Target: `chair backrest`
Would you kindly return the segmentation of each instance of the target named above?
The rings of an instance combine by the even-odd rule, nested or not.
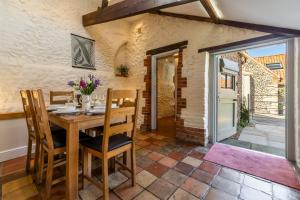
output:
[[[40,90],[33,90],[31,91],[32,95],[32,101],[34,106],[36,119],[37,124],[39,131],[39,136],[41,140],[41,141],[46,140],[47,146],[50,149],[54,149],[51,131],[48,118],[48,114],[46,108],[44,99],[43,95],[42,90],[38,89]]]
[[[140,90],[112,90],[111,88],[107,90],[106,112],[105,114],[104,129],[102,145],[102,152],[108,152],[109,137],[116,134],[122,134],[127,133],[128,136],[132,138],[133,142],[135,138],[137,122],[139,105],[141,94]],[[115,108],[112,108],[112,103],[114,99],[128,99],[133,100],[134,104],[127,106]],[[113,123],[114,120],[122,120],[118,123]]]
[[[33,136],[33,137],[37,138],[39,136],[38,133],[38,128],[36,123],[35,114],[34,108],[30,91],[28,90],[21,90],[20,93],[22,101],[24,113],[25,113],[26,122],[28,130],[29,137]]]
[[[63,104],[67,103],[69,99],[73,99],[74,97],[74,92],[72,91],[50,91],[50,104]]]

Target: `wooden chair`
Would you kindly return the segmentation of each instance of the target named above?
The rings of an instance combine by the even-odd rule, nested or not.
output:
[[[39,165],[40,170],[39,171],[39,180],[42,180],[44,165],[45,153],[47,153],[48,160],[47,164],[46,181],[45,188],[46,186],[45,193],[46,199],[50,198],[51,186],[64,180],[65,178],[64,176],[53,181],[53,168],[60,166],[66,162],[60,158],[56,163],[53,158],[57,155],[66,153],[66,131],[64,130],[60,131],[52,132],[51,131],[48,119],[48,117],[42,92],[42,90],[32,90],[32,95],[33,103],[35,110],[36,121],[38,126],[39,132],[39,136],[41,143],[41,155]],[[88,140],[92,138],[82,133],[81,132],[79,140]]]
[[[72,91],[50,91],[50,104],[63,104],[67,103],[70,98],[74,99],[74,92]]]
[[[132,178],[132,185],[135,186],[135,175],[136,171],[135,156],[135,146],[134,144],[136,132],[136,128],[138,112],[140,97],[140,91],[120,90],[116,90],[108,89],[107,94],[106,109],[103,135],[80,143],[83,147],[84,158],[83,173],[83,179],[85,178],[93,183],[98,187],[103,189],[104,200],[109,200],[108,169],[108,160],[116,156],[125,152],[130,151],[131,161],[131,167],[129,168],[122,163],[116,162],[123,167],[131,172]],[[103,182],[101,185],[98,181],[91,177],[91,155],[102,159],[102,176]],[[120,99],[122,98],[127,98],[134,99],[135,104],[133,106],[129,107],[112,108],[112,99]],[[121,119],[122,123],[116,123],[112,122],[116,119]]]
[[[32,99],[31,94],[29,90],[21,90],[20,92],[24,111],[26,119],[26,121],[28,132],[28,142],[27,153],[26,168],[26,172],[29,173],[31,166],[30,167],[32,156],[32,146],[35,141],[36,146],[35,146],[34,167],[34,171],[33,169],[34,175],[38,170],[38,165],[40,150],[40,142],[39,135],[37,132],[37,125],[35,119],[35,114],[32,102]],[[36,180],[36,175],[32,177]]]
[[[46,184],[45,195],[47,200],[50,196],[51,187],[53,183],[52,181],[53,175],[54,157],[55,155],[62,154],[66,152],[65,139],[66,135],[62,133],[56,133],[54,139],[49,125],[48,117],[43,96],[42,91],[40,90],[33,90],[32,92],[33,104],[35,109],[36,115],[36,119],[38,126],[39,131],[39,135],[41,142],[41,157],[39,165],[40,169],[38,174],[39,180],[43,180],[42,179],[44,164],[45,152],[47,152],[48,160],[47,167]]]
[[[74,98],[74,92],[72,91],[50,91],[50,104],[63,104],[68,103],[69,100]],[[59,131],[61,131],[62,128],[56,125],[52,124],[50,124],[52,130]]]

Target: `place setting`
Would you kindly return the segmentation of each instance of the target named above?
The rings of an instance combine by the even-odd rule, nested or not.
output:
[[[69,81],[67,85],[71,87],[75,90],[74,95],[68,97],[67,103],[63,104],[52,104],[47,106],[47,111],[59,115],[76,115],[80,114],[91,115],[101,115],[105,114],[106,107],[105,102],[105,95],[102,95],[94,93],[95,89],[97,89],[100,85],[100,80],[96,78],[92,75],[88,75],[87,79],[85,77],[75,81]],[[116,104],[111,107],[116,108],[117,106]]]

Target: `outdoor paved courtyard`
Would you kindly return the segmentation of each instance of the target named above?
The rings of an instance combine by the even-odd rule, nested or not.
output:
[[[238,140],[231,139],[227,139],[222,143],[230,144],[232,145],[263,152],[269,153],[280,156],[285,156],[285,121],[284,116],[272,115],[255,115],[251,121],[254,126],[248,126],[243,129]]]

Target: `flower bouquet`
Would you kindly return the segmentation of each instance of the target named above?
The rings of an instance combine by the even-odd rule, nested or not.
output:
[[[80,92],[82,96],[81,99],[82,108],[86,110],[90,109],[91,107],[91,95],[97,87],[101,85],[100,80],[95,77],[94,75],[90,74],[89,73],[88,78],[82,78],[81,76],[80,80],[76,81],[70,81],[69,80],[68,85],[72,87],[76,90]]]

